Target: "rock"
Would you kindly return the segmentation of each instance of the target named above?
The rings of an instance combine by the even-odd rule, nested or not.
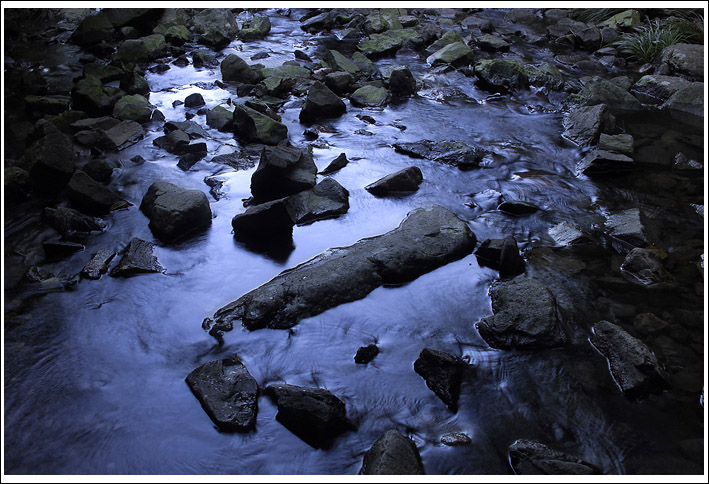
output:
[[[122,97],[115,105],[113,111],[113,117],[123,121],[128,120],[143,123],[150,122],[153,108],[146,98],[139,94]]]
[[[629,281],[637,285],[650,289],[669,289],[676,285],[676,280],[663,266],[660,256],[656,252],[652,250],[641,248],[634,248],[629,253],[620,267],[621,274]]]
[[[167,54],[167,48],[166,41],[165,37],[161,34],[153,34],[141,38],[138,40],[142,41],[145,47],[147,56],[149,60],[154,60],[164,56]]]
[[[349,161],[347,158],[345,153],[340,153],[326,168],[317,174],[324,175],[328,175],[337,171],[343,168],[347,165]]]
[[[554,240],[556,246],[562,246],[560,247],[571,245],[588,241],[583,232],[574,224],[564,221],[548,229],[549,236]]]
[[[296,84],[296,80],[294,78],[290,78],[274,76],[271,76],[266,78],[257,85],[253,92],[254,95],[261,97],[269,96],[276,97],[286,97]]]
[[[194,121],[189,120],[180,122],[176,121],[170,121],[164,124],[164,131],[169,134],[170,132],[179,130],[188,136],[188,139],[207,138],[207,132],[202,127],[202,126]]]
[[[592,327],[592,336],[588,339],[594,347],[607,359],[612,377],[624,395],[630,398],[642,397],[648,393],[667,388],[666,374],[659,364],[657,358],[643,342],[629,334],[620,327],[607,321],[600,321]]]
[[[614,15],[610,18],[602,23],[601,25],[615,29],[619,28],[624,30],[628,30],[638,26],[641,22],[641,17],[638,11],[633,9],[629,9]]]
[[[360,364],[366,364],[372,361],[379,353],[379,349],[374,343],[369,345],[358,348],[357,352],[354,358],[355,363]]]
[[[42,245],[47,259],[52,261],[59,260],[72,255],[77,252],[85,249],[84,245],[76,242],[55,239],[53,240],[44,241]]]
[[[304,51],[297,49],[294,52],[294,54],[295,58],[301,60],[308,62],[312,62],[312,60]]]
[[[126,26],[130,26],[142,31],[150,31],[163,13],[163,8],[108,8],[103,10],[107,18],[116,29],[119,29]]]
[[[427,58],[427,63],[433,66],[448,64],[458,66],[468,65],[474,61],[474,55],[472,50],[462,42],[456,42],[447,45],[436,52]]]
[[[255,199],[259,201],[267,201],[285,197],[311,188],[315,186],[317,168],[309,151],[289,146],[278,146],[270,148],[265,148],[262,152],[258,167],[251,179],[251,190]]]
[[[26,153],[26,157],[33,162],[30,173],[35,189],[41,192],[52,193],[57,193],[63,189],[69,181],[76,168],[76,160],[77,156],[70,139],[63,133],[52,126]]]
[[[305,31],[314,31],[329,30],[333,24],[333,20],[330,16],[330,12],[325,12],[309,18],[301,24],[301,29]]]
[[[600,474],[600,470],[593,465],[579,458],[550,448],[539,442],[520,439],[514,442],[509,448],[510,464],[517,475],[585,475]]]
[[[697,177],[702,176],[704,165],[698,161],[687,157],[687,156],[680,152],[674,157],[672,168],[672,172],[686,176]]]
[[[699,44],[693,44],[679,43],[667,47],[661,52],[655,73],[661,75],[679,75],[684,77],[691,81],[704,82],[704,46]]]
[[[471,438],[464,433],[455,432],[457,433],[450,433],[442,436],[440,440],[441,443],[448,446],[462,446],[471,444],[472,442]]]
[[[626,155],[601,149],[597,149],[586,155],[579,163],[577,167],[577,173],[580,174],[582,173],[588,176],[611,175],[630,172],[635,168],[634,160]]]
[[[113,61],[116,63],[125,65],[130,64],[143,64],[149,62],[148,52],[145,43],[140,39],[130,39],[122,42],[118,47],[113,57]]]
[[[12,166],[4,169],[4,179],[3,188],[4,200],[7,202],[18,202],[26,198],[30,194],[32,184],[30,174],[26,171],[17,167]]]
[[[206,156],[206,146],[203,142],[198,145],[204,145],[205,151],[203,151],[192,153],[188,153],[181,156],[178,161],[177,165],[182,171],[187,171],[198,162]]]
[[[457,404],[463,371],[466,365],[461,359],[447,353],[428,348],[424,348],[417,359],[414,364],[414,370],[423,377],[427,385],[453,412],[457,412]]]
[[[104,185],[96,181],[81,170],[77,170],[72,177],[67,186],[68,195],[72,203],[88,213],[100,215],[104,215],[112,211],[128,207],[130,204]]]
[[[77,132],[87,130],[107,130],[121,123],[120,121],[110,116],[104,116],[97,118],[85,118],[72,123],[70,126],[72,130]]]
[[[469,146],[464,143],[449,140],[445,141],[435,142],[428,140],[423,140],[415,142],[409,142],[395,143],[391,146],[398,152],[414,158],[423,158],[450,165],[455,166],[462,170],[468,170],[478,167],[480,162],[487,152],[481,149]]]
[[[193,17],[193,29],[195,33],[199,34],[199,43],[216,48],[221,48],[225,46],[235,39],[239,31],[238,25],[233,13],[228,8],[208,8],[203,10]]]
[[[443,207],[436,206],[412,212],[396,229],[380,236],[364,239],[349,247],[333,249],[281,274],[270,281],[217,311],[214,317],[215,329],[230,330],[234,320],[241,319],[244,326],[252,330],[264,327],[284,329],[294,326],[302,319],[319,314],[340,304],[360,299],[381,285],[410,281],[425,273],[468,254],[473,250],[476,241],[467,224]]]
[[[690,85],[691,82],[681,77],[652,75],[645,75],[632,86],[630,91],[639,101],[649,104],[661,104],[671,97],[677,91]]]
[[[417,86],[416,81],[408,67],[400,66],[393,69],[392,70],[389,77],[389,88],[393,98],[401,98],[415,95],[417,91]]]
[[[80,233],[102,232],[107,226],[99,219],[82,214],[76,210],[65,207],[54,208],[46,207],[42,213],[42,217],[43,221],[56,230],[63,236],[71,236]]]
[[[413,441],[394,430],[389,430],[380,437],[364,455],[362,467],[359,472],[360,475],[421,475],[426,474],[418,451]]]
[[[437,40],[430,45],[427,49],[432,52],[435,52],[440,50],[448,45],[456,43],[464,43],[464,41],[456,30],[448,30]]]
[[[587,50],[596,50],[602,45],[602,39],[601,32],[598,28],[581,23],[582,27],[577,24],[571,27],[570,30],[578,46]]]
[[[188,29],[183,25],[173,25],[166,30],[163,35],[164,35],[166,41],[175,46],[181,46],[190,41],[192,37],[192,35]]]
[[[343,101],[334,93],[323,84],[315,80],[308,92],[307,98],[299,116],[300,122],[309,123],[318,119],[327,118],[338,117],[346,112],[346,107]]]
[[[570,95],[567,102],[573,105],[586,106],[592,106],[600,104],[605,104],[608,110],[614,115],[622,115],[640,112],[644,109],[641,103],[626,90],[612,82],[598,77],[593,77],[586,82],[582,90],[577,94]]]
[[[604,103],[592,106],[585,106],[579,107],[564,116],[563,123],[565,129],[563,136],[568,139],[583,147],[595,143],[598,139],[601,131],[610,130],[615,127],[615,119]]]
[[[247,84],[257,84],[261,79],[261,74],[240,57],[235,54],[229,54],[221,63],[220,68],[222,75],[222,80],[226,82],[239,82]]]
[[[35,119],[47,115],[59,114],[69,109],[71,99],[69,96],[59,95],[43,96],[29,95],[24,97],[25,106],[28,114]]]
[[[186,97],[184,101],[184,106],[187,108],[194,108],[204,106],[205,102],[203,96],[199,93],[193,93]]]
[[[235,109],[233,113],[233,121],[235,133],[239,140],[249,143],[261,143],[269,145],[275,145],[282,141],[287,139],[288,135],[287,127],[283,124],[259,112],[244,105],[235,105]]]
[[[98,117],[104,115],[111,114],[114,104],[125,95],[120,89],[105,87],[99,79],[94,77],[87,77],[78,81],[74,86],[71,92],[74,109],[78,109],[85,112],[89,115]]]
[[[494,59],[496,60],[484,60],[475,64],[474,70],[479,82],[485,89],[497,92],[507,92],[511,90],[523,89],[528,87],[529,81],[524,67],[518,61]]]
[[[246,432],[255,428],[257,412],[258,384],[235,354],[233,358],[225,358],[205,363],[194,370],[187,376],[185,380],[205,411],[220,430]]]
[[[188,145],[190,141],[190,137],[182,130],[177,129],[168,132],[165,136],[159,137],[153,140],[153,144],[171,153],[176,154],[184,151],[184,147]]]
[[[306,190],[288,197],[287,201],[287,205],[292,218],[296,224],[301,225],[323,219],[330,218],[346,213],[349,208],[349,201],[348,203],[349,192],[336,181],[328,176],[319,183],[311,190]]]
[[[263,39],[271,31],[271,24],[269,18],[265,16],[256,15],[249,21],[245,22],[239,33],[239,38],[244,40]]]
[[[636,315],[633,320],[633,327],[640,333],[644,335],[654,335],[663,332],[669,328],[669,324],[651,313],[642,313]]]
[[[233,113],[227,109],[221,106],[217,106],[207,111],[206,120],[207,125],[220,131],[227,132],[232,131],[233,127]]]
[[[259,241],[271,239],[286,239],[292,237],[292,230],[295,223],[285,197],[280,199],[269,201],[256,205],[252,205],[244,212],[233,217],[232,222],[235,237],[238,240],[247,241],[252,240]]]
[[[214,54],[210,51],[203,49],[199,49],[199,50],[192,52],[192,63],[195,68],[209,67],[213,67],[219,65],[219,63],[216,58]]]
[[[199,190],[189,190],[170,183],[157,181],[151,185],[141,201],[140,209],[150,220],[149,227],[155,236],[163,242],[171,242],[193,233],[202,231],[211,225],[211,212],[208,200],[205,194]]]
[[[363,40],[357,44],[357,49],[368,58],[376,58],[395,54],[403,45],[403,39],[391,31],[379,34],[371,34],[368,39]]]
[[[340,71],[327,74],[324,81],[326,86],[334,92],[341,94],[346,93],[353,81],[353,76],[344,71]]]
[[[487,33],[494,31],[494,27],[489,19],[483,18],[477,15],[469,16],[462,20],[461,24],[465,27],[469,29],[478,29],[482,32]]]
[[[477,37],[476,42],[477,46],[482,50],[490,52],[497,52],[506,51],[510,49],[510,44],[498,36],[487,34]]]
[[[643,248],[649,245],[648,239],[645,233],[645,228],[642,219],[644,218],[639,209],[635,208],[609,214],[605,223],[606,230],[612,238],[619,240],[623,244]],[[627,248],[626,252],[631,250]]]
[[[416,191],[423,180],[423,176],[420,169],[416,166],[412,166],[389,175],[366,186],[365,189],[374,195],[379,196],[385,196],[389,195],[393,192],[397,192]]]
[[[153,244],[144,240],[137,238],[133,238],[128,244],[120,261],[109,274],[113,277],[126,277],[141,273],[153,273],[164,272],[164,269],[153,254],[154,248]]]
[[[101,131],[101,144],[107,149],[113,151],[120,151],[135,143],[139,140],[143,138],[143,130],[140,124],[134,121],[127,120],[109,129]]]
[[[562,321],[555,296],[545,285],[533,279],[523,278],[516,278],[511,280],[496,282],[490,289],[493,315],[476,323],[476,327],[482,337],[491,347],[501,349],[537,349],[563,346],[566,342],[566,336],[562,327]]]
[[[527,66],[526,69],[527,77],[530,85],[558,91],[563,89],[565,82],[564,77],[554,65],[544,62],[537,66]]]
[[[389,92],[384,88],[377,87],[370,85],[366,85],[354,91],[349,97],[354,106],[374,107],[381,106],[385,104]]]
[[[346,407],[344,403],[326,389],[301,387],[287,384],[273,384],[266,387],[264,394],[271,398],[279,408],[275,419],[309,445],[317,449],[330,447],[335,437],[348,430],[354,430],[354,425],[346,418]]]
[[[113,40],[115,33],[114,27],[103,12],[99,12],[85,17],[79,24],[77,28],[71,33],[71,40],[75,43],[84,46],[90,46],[95,45],[104,41],[109,41]]]
[[[112,177],[113,169],[104,159],[92,159],[82,167],[82,170],[92,178],[97,181],[105,185],[109,183]]]
[[[103,249],[95,253],[89,261],[83,268],[81,273],[82,277],[95,280],[100,278],[102,274],[105,274],[108,270],[110,263],[116,255],[114,251]]]
[[[507,214],[515,216],[525,216],[536,212],[540,209],[534,205],[527,202],[519,201],[505,201],[500,204],[497,209]]]
[[[598,146],[599,150],[609,151],[629,156],[629,157],[633,155],[634,148],[633,145],[633,136],[629,134],[608,135],[603,132],[600,136]]]
[[[131,70],[133,71],[125,72],[120,81],[120,89],[129,94],[139,94],[144,96],[148,94],[150,91],[149,85],[143,76],[136,70]]]
[[[673,119],[677,120],[698,130],[702,130],[704,123],[704,84],[696,82],[675,92],[661,107],[662,110],[669,112]]]
[[[353,76],[359,73],[360,69],[356,64],[338,51],[334,50],[328,50],[323,58],[323,63],[335,71],[343,71]]]
[[[479,265],[486,266],[499,271],[502,278],[514,277],[525,272],[524,260],[520,254],[515,237],[509,236],[502,239],[487,239],[476,249],[475,253]]]

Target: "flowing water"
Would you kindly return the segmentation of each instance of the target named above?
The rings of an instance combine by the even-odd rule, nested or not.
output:
[[[121,164],[110,185],[134,206],[107,216],[108,231],[91,238],[86,250],[44,268],[58,274],[75,275],[97,249],[122,249],[132,237],[154,240],[138,204],[150,184],[157,179],[208,192],[204,177],[215,175],[224,181],[222,199],[210,198],[213,222],[207,232],[170,246],[157,244],[156,254],[167,273],[80,281],[69,290],[34,296],[26,286],[6,290],[5,377],[5,464],[8,474],[357,474],[365,452],[384,431],[394,427],[416,441],[428,474],[511,474],[506,449],[517,438],[534,439],[582,456],[608,473],[701,472],[701,465],[685,459],[676,445],[679,440],[701,436],[700,419],[683,407],[660,401],[632,402],[607,386],[583,385],[581,380],[610,382],[606,361],[585,342],[566,348],[534,352],[494,350],[476,332],[474,323],[492,313],[488,291],[498,272],[479,266],[473,254],[399,286],[378,288],[365,298],[306,319],[288,331],[233,329],[220,347],[200,326],[203,319],[228,302],[325,250],[394,229],[412,209],[432,204],[444,205],[468,222],[479,241],[514,234],[523,249],[550,243],[547,228],[560,221],[602,220],[601,213],[623,195],[574,174],[581,152],[561,136],[560,100],[534,89],[511,95],[493,95],[475,87],[474,79],[457,72],[433,74],[419,53],[403,52],[376,62],[378,67],[404,63],[423,84],[417,97],[383,108],[357,108],[348,103],[345,116],[317,123],[326,127],[312,153],[320,170],[340,153],[346,153],[351,164],[332,176],[351,193],[346,215],[293,229],[293,246],[275,253],[254,252],[234,240],[230,223],[233,215],[243,212],[253,169],[240,171],[209,162],[212,156],[240,149],[234,136],[208,129],[208,156],[186,173],[176,167],[177,158],[151,144],[163,131],[160,123],[148,124],[144,141],[108,158]],[[272,381],[327,388],[346,403],[348,416],[359,428],[340,436],[329,450],[314,450],[275,420],[276,408],[268,398],[260,397],[256,430],[247,434],[218,432],[185,383],[184,377],[199,364],[237,353],[262,388]],[[301,48],[316,59],[327,48],[353,49],[333,33],[314,36],[300,31],[296,9],[289,18],[271,9],[272,31],[264,41],[234,42],[219,53],[219,59],[234,51],[251,63],[279,66]],[[209,108],[237,97],[235,91],[215,86],[220,70],[172,66],[165,74],[147,73],[151,101],[169,120],[184,121],[186,108],[172,103],[196,91],[202,94]],[[457,414],[448,410],[413,370],[413,362],[425,345],[462,356],[475,368],[463,382]],[[395,153],[392,142],[453,139],[494,152],[478,170],[467,171]],[[421,168],[425,181],[413,195],[376,199],[362,188],[376,179],[413,164]],[[6,242],[21,252],[50,233],[40,228],[28,202],[5,214]],[[306,144],[298,118],[302,101],[292,97],[281,112],[293,145]],[[543,210],[528,217],[514,218],[495,210],[500,199],[532,202]],[[529,62],[549,61],[555,54],[546,48],[532,48],[521,38],[511,53]],[[369,365],[356,365],[352,359],[358,347],[376,342],[381,352]],[[440,444],[441,434],[464,431],[473,439],[470,446],[448,447]],[[271,56],[251,62],[248,58],[263,50]],[[368,114],[377,121],[373,126],[355,117]],[[140,154],[147,162],[137,165],[128,160]],[[192,119],[207,128],[203,114]],[[504,12],[488,11],[493,20]]]

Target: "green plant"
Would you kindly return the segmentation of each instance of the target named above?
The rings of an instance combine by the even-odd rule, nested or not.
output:
[[[647,25],[636,28],[633,32],[621,35],[613,44],[618,50],[622,54],[645,63],[650,63],[666,47],[679,43],[686,42],[690,42],[693,34],[681,26],[679,22],[663,22],[658,19],[654,19],[654,21],[648,21]]]
[[[578,8],[576,9],[571,9],[571,17],[579,21],[587,23],[598,23],[608,19],[619,13],[620,13],[628,9],[618,8]]]

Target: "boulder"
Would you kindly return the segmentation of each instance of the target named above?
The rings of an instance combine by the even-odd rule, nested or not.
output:
[[[671,97],[677,91],[690,85],[692,83],[684,78],[673,76],[647,75],[641,78],[631,87],[630,91],[639,101],[649,104],[661,104]]]
[[[102,146],[111,151],[120,151],[135,143],[139,140],[143,138],[143,130],[140,124],[131,120],[125,120],[109,129],[101,131],[100,142]]]
[[[82,270],[81,275],[82,277],[95,280],[100,278],[102,274],[106,273],[111,262],[115,256],[115,252],[111,250],[101,249],[93,255],[89,261]]]
[[[204,49],[200,49],[192,52],[192,63],[195,68],[210,67],[214,67],[220,65],[215,55],[211,51]]]
[[[680,89],[670,96],[661,107],[662,110],[669,112],[672,118],[677,120],[698,130],[702,130],[704,123],[704,82],[695,82],[686,87]]]
[[[113,61],[116,63],[125,65],[130,64],[143,64],[149,62],[150,59],[148,55],[148,51],[145,44],[142,39],[130,39],[122,42],[118,47],[113,57]]]
[[[700,44],[693,44],[679,43],[666,47],[660,54],[655,74],[664,75],[679,75],[684,77],[691,81],[704,82],[704,46]]]
[[[233,358],[225,358],[206,363],[193,370],[186,378],[186,382],[202,406],[205,411],[220,430],[246,432],[255,428],[257,411],[258,384],[235,354]]]
[[[327,74],[324,81],[326,86],[334,92],[340,94],[346,93],[349,89],[353,81],[353,77],[349,73],[342,71],[339,71]]]
[[[344,432],[356,428],[346,417],[346,407],[343,402],[326,389],[301,387],[287,384],[273,384],[266,387],[264,394],[271,398],[279,409],[275,419],[313,448],[329,448],[337,436]]]
[[[392,31],[388,31],[380,34],[371,34],[368,39],[363,40],[357,44],[357,49],[368,58],[376,58],[395,54],[403,45],[403,39]]]
[[[287,202],[287,198],[280,198],[280,199],[269,201],[255,205],[249,206],[245,212],[234,216],[232,220],[232,226],[234,230],[234,235],[237,240],[248,241],[252,240],[257,241],[275,239],[280,240],[292,237],[292,230],[295,223]]]
[[[423,176],[420,169],[416,166],[412,166],[386,176],[366,186],[365,189],[374,195],[379,196],[385,196],[389,195],[393,192],[399,192],[416,191],[423,180]]]
[[[319,314],[340,304],[360,299],[381,285],[410,281],[429,271],[465,256],[473,250],[476,242],[475,236],[465,223],[448,210],[439,205],[411,212],[398,228],[380,236],[364,239],[349,247],[332,249],[294,268],[282,273],[270,281],[217,311],[214,316],[213,327],[222,331],[231,330],[234,321],[240,319],[246,328],[252,330],[265,327],[284,329],[294,326],[302,319]]]
[[[30,193],[32,186],[31,176],[26,170],[13,166],[4,168],[3,193],[5,202],[18,202],[25,199]]]
[[[287,127],[283,124],[259,112],[244,105],[235,105],[233,116],[234,131],[238,139],[247,143],[260,143],[270,145],[275,145],[282,141],[287,139],[288,135]]]
[[[239,33],[239,38],[243,40],[262,39],[271,31],[271,24],[268,17],[259,15],[255,15],[252,19],[244,23]]]
[[[537,65],[526,66],[526,72],[529,84],[533,86],[558,91],[562,90],[565,84],[565,80],[564,77],[554,65],[547,62]]]
[[[98,158],[88,161],[81,169],[92,178],[97,181],[106,185],[110,182],[113,172],[113,168],[103,159]]]
[[[63,236],[71,236],[80,233],[84,234],[94,232],[102,232],[106,227],[105,223],[100,219],[85,215],[73,209],[66,207],[55,208],[47,207],[42,211],[42,217],[43,221],[56,230]]]
[[[259,97],[269,96],[276,97],[286,97],[288,94],[296,84],[296,80],[294,78],[274,76],[270,76],[261,81],[254,89],[253,94]]]
[[[167,133],[177,130],[181,131],[187,135],[188,135],[189,139],[205,138],[207,137],[207,133],[201,125],[191,120],[186,121],[168,121],[164,126],[164,131]]]
[[[439,39],[434,42],[427,48],[430,52],[434,52],[438,51],[451,44],[458,43],[464,43],[464,41],[456,30],[447,30]]]
[[[510,464],[517,475],[587,475],[600,474],[600,470],[593,465],[579,458],[550,448],[539,442],[521,439],[514,442],[509,449]]]
[[[93,179],[81,170],[77,170],[72,177],[67,186],[68,195],[71,202],[85,212],[98,215],[105,215],[111,211],[129,207],[130,203],[124,200],[114,192],[102,184]]]
[[[486,266],[499,271],[501,278],[509,278],[524,273],[525,269],[524,260],[520,255],[516,240],[513,236],[509,236],[502,239],[487,239],[476,249],[475,254],[479,265]]]
[[[457,404],[463,372],[466,366],[465,362],[459,358],[444,352],[424,347],[414,365],[414,369],[419,375],[423,377],[427,385],[453,412],[457,412]]]
[[[153,107],[145,97],[139,94],[123,96],[115,105],[113,111],[113,117],[123,121],[128,120],[140,123],[150,122],[153,109]]]
[[[154,145],[171,153],[176,154],[180,153],[184,151],[184,147],[188,145],[190,141],[189,135],[180,129],[177,129],[170,131],[164,136],[153,139],[153,145]]]
[[[32,179],[35,189],[41,192],[52,193],[57,193],[63,189],[71,178],[76,168],[76,162],[77,156],[70,138],[53,126],[47,130],[46,134],[27,150],[26,157],[33,163],[29,173]]]
[[[203,231],[211,225],[211,212],[208,200],[205,194],[199,190],[189,190],[170,183],[157,181],[151,185],[141,201],[140,209],[150,220],[149,227],[155,236],[164,243],[172,242],[192,233]]]
[[[608,151],[629,156],[630,158],[633,154],[634,149],[633,140],[633,136],[629,134],[607,135],[609,134],[602,133],[599,138],[598,148],[601,150]]]
[[[584,84],[583,89],[577,94],[571,94],[567,100],[570,105],[587,106],[592,106],[604,103],[612,115],[625,115],[639,112],[644,109],[641,103],[631,94],[625,89],[613,82],[597,77],[593,77]]]
[[[221,106],[217,106],[207,111],[206,116],[206,122],[209,127],[225,132],[233,131],[233,112]]]
[[[498,59],[492,60],[487,59],[479,62],[475,64],[474,70],[479,82],[485,89],[497,92],[506,92],[520,89],[527,88],[529,84],[527,73],[524,68],[519,62],[511,60],[502,60]]]
[[[162,15],[164,9],[160,8],[107,8],[102,10],[115,29],[119,29],[126,26],[133,27],[141,31],[150,31],[154,25]]]
[[[133,238],[125,249],[122,257],[118,264],[114,267],[110,274],[113,277],[126,277],[142,273],[153,273],[164,272],[165,269],[161,266],[154,254],[154,244],[138,238]]]
[[[126,94],[118,88],[104,87],[104,85],[98,78],[90,76],[80,80],[75,84],[71,92],[74,108],[84,111],[90,116],[94,116],[99,117],[107,114],[111,114],[113,107],[117,101]]]
[[[457,167],[462,170],[468,170],[478,167],[480,162],[487,153],[486,151],[475,147],[470,147],[464,143],[449,140],[445,141],[435,142],[428,140],[423,140],[415,142],[405,142],[393,144],[395,151],[414,158],[423,158]]]
[[[643,342],[629,334],[619,326],[606,321],[600,321],[592,327],[592,336],[588,339],[591,343],[607,360],[611,375],[623,394],[629,398],[641,397],[653,392],[667,388],[667,377],[654,354]]]
[[[399,66],[391,70],[389,78],[389,87],[392,97],[397,98],[401,98],[415,95],[417,91],[417,86],[416,81],[408,67],[403,66]]]
[[[474,55],[472,49],[462,42],[455,42],[445,46],[428,57],[426,61],[432,66],[449,64],[455,66],[468,65],[474,61]]]
[[[323,58],[323,63],[335,71],[342,71],[354,76],[359,73],[360,69],[354,62],[336,50],[328,50]]]
[[[71,40],[78,45],[86,46],[90,46],[98,44],[104,41],[112,41],[116,34],[113,26],[103,11],[98,13],[86,16],[79,24],[75,30],[71,33]]]
[[[242,58],[235,54],[229,54],[221,63],[220,68],[222,75],[222,80],[225,82],[239,82],[247,84],[257,84],[261,79],[261,75],[258,71],[248,64]]]
[[[367,107],[374,107],[381,106],[385,104],[388,96],[388,92],[385,88],[377,87],[370,85],[366,85],[356,90],[350,95],[350,99],[353,105]]]
[[[206,105],[203,96],[199,93],[191,93],[184,101],[184,106],[187,108],[195,108],[200,107]]]
[[[359,472],[360,475],[421,475],[426,474],[417,448],[413,441],[394,430],[389,430],[380,437],[364,455],[362,467]]]
[[[24,97],[25,108],[28,113],[34,119],[42,117],[45,115],[56,115],[68,110],[72,99],[68,96],[60,95],[43,96],[29,95]]]
[[[633,170],[635,166],[634,160],[628,156],[624,154],[608,151],[601,149],[597,149],[587,154],[577,165],[577,174],[582,173],[590,177],[597,176],[613,175],[621,173],[627,173]]]
[[[142,41],[146,51],[147,56],[149,60],[154,60],[164,56],[167,54],[167,49],[166,38],[161,34],[153,34],[141,38],[138,40]]]
[[[190,41],[192,37],[192,35],[188,29],[183,25],[173,25],[166,29],[163,34],[167,42],[175,46],[181,46]]]
[[[506,51],[510,49],[510,44],[498,36],[489,34],[485,34],[480,36],[481,37],[476,38],[476,44],[481,50],[491,52],[497,52]]]
[[[120,80],[120,89],[129,94],[139,94],[145,96],[150,92],[150,88],[145,78],[140,73],[137,69],[132,70],[124,73]]]
[[[301,29],[305,31],[313,31],[313,32],[325,30],[329,30],[333,24],[333,20],[330,15],[330,12],[324,12],[308,18],[303,21],[302,20]]]
[[[620,267],[620,271],[624,278],[633,283],[645,288],[659,290],[665,290],[673,288],[676,284],[676,280],[664,267],[661,259],[657,252],[649,249],[639,248],[633,248],[627,255]]]
[[[323,84],[321,82],[315,81],[308,92],[304,105],[300,113],[299,118],[301,122],[308,123],[312,122],[318,119],[327,118],[338,117],[346,112],[346,107],[343,101],[334,93]]]
[[[251,179],[251,191],[255,199],[260,202],[278,199],[315,187],[317,167],[309,150],[302,149],[289,146],[266,147],[262,152],[259,164]]]
[[[493,315],[476,323],[476,327],[482,337],[491,347],[501,349],[537,349],[563,346],[566,342],[566,336],[562,327],[562,320],[555,297],[545,285],[533,279],[525,278],[516,278],[511,280],[496,282],[490,289]]]
[[[286,203],[293,221],[298,225],[307,224],[319,220],[329,218],[336,217],[347,212],[349,208],[349,192],[336,181],[332,178],[326,177],[310,190],[306,190],[288,197]]]
[[[318,173],[322,175],[328,175],[333,173],[343,168],[347,165],[349,161],[347,158],[345,153],[340,153],[326,168]]]
[[[610,130],[615,127],[615,118],[610,112],[605,104],[600,104],[592,106],[582,106],[575,109],[564,116],[563,123],[565,130],[563,134],[564,137],[583,147],[597,142],[601,131]]]
[[[199,35],[199,43],[216,48],[221,48],[225,46],[235,39],[239,32],[238,24],[232,11],[226,8],[206,8],[193,17],[193,31]]]
[[[366,364],[372,361],[379,353],[379,349],[374,343],[369,345],[360,347],[357,351],[354,360],[356,364]]]

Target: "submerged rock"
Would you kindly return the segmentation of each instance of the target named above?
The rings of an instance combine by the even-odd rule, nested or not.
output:
[[[472,439],[465,433],[455,432],[456,433],[451,433],[441,436],[440,442],[444,445],[451,446],[461,446],[468,445],[472,443]]]
[[[396,151],[414,158],[423,158],[450,165],[455,166],[462,170],[476,169],[487,152],[481,149],[475,147],[471,147],[462,142],[450,141],[451,140],[436,142],[428,140],[422,140],[415,142],[410,142],[394,143],[393,146]]]
[[[475,245],[475,236],[465,223],[448,210],[439,206],[412,211],[398,228],[380,236],[364,239],[349,247],[331,249],[300,265],[281,274],[270,281],[217,311],[214,316],[216,327],[223,330],[231,330],[234,321],[240,319],[245,327],[252,330],[265,327],[283,329],[291,327],[303,319],[323,312],[340,304],[360,299],[381,285],[410,281],[425,273],[469,254]]]
[[[416,191],[423,180],[423,176],[420,169],[416,166],[412,166],[386,176],[366,186],[365,189],[374,195],[379,196],[385,196],[389,195],[393,192],[407,192]]]
[[[630,398],[641,397],[651,392],[667,388],[666,374],[659,364],[657,358],[643,342],[629,334],[620,327],[607,321],[599,321],[592,329],[593,335],[588,339],[591,343],[608,361],[612,377],[624,395]]]
[[[309,445],[317,449],[330,447],[335,437],[348,430],[354,430],[354,425],[346,418],[346,407],[343,402],[326,389],[301,387],[287,384],[273,384],[266,387],[264,394],[270,397],[279,408],[275,419]]]
[[[411,439],[402,435],[397,430],[389,430],[380,437],[364,455],[362,467],[359,472],[360,475],[421,475],[426,474],[416,445]]]
[[[95,253],[81,271],[81,276],[90,279],[99,279],[101,275],[107,272],[110,263],[116,255],[114,251],[103,249]]]
[[[186,235],[203,230],[211,225],[211,212],[208,199],[204,193],[199,190],[189,190],[167,182],[153,182],[141,201],[140,209],[150,220],[149,227],[155,236],[163,242],[172,242]]]
[[[126,277],[141,273],[153,273],[164,272],[165,269],[159,263],[157,257],[153,254],[154,248],[154,244],[138,238],[133,238],[128,244],[120,261],[109,274],[113,277]]]
[[[514,442],[509,449],[510,464],[517,475],[583,475],[600,474],[600,470],[593,465],[579,458],[550,448],[539,442],[520,439]]]
[[[676,280],[663,266],[660,256],[654,250],[639,248],[634,248],[629,253],[620,267],[621,274],[628,280],[633,283],[649,289],[668,289],[676,286]]]
[[[202,406],[205,411],[220,430],[246,432],[254,428],[256,423],[257,410],[258,384],[236,355],[232,358],[226,358],[206,363],[192,371],[186,378],[186,382]]]
[[[462,359],[441,351],[435,350],[428,348],[424,348],[417,359],[414,364],[414,370],[423,377],[427,385],[448,407],[451,411],[457,411],[457,404],[463,372],[466,365]]]
[[[76,210],[65,207],[54,208],[46,207],[42,213],[42,217],[45,222],[64,236],[70,236],[79,233],[101,232],[107,227],[100,219],[85,215]]]
[[[323,118],[339,117],[346,112],[346,107],[343,101],[334,93],[323,84],[317,81],[315,81],[308,92],[307,98],[299,116],[300,121],[307,123]]]
[[[251,191],[255,199],[260,202],[278,199],[309,189],[315,186],[317,167],[309,150],[288,146],[266,147],[262,152],[258,166],[251,179]]]

